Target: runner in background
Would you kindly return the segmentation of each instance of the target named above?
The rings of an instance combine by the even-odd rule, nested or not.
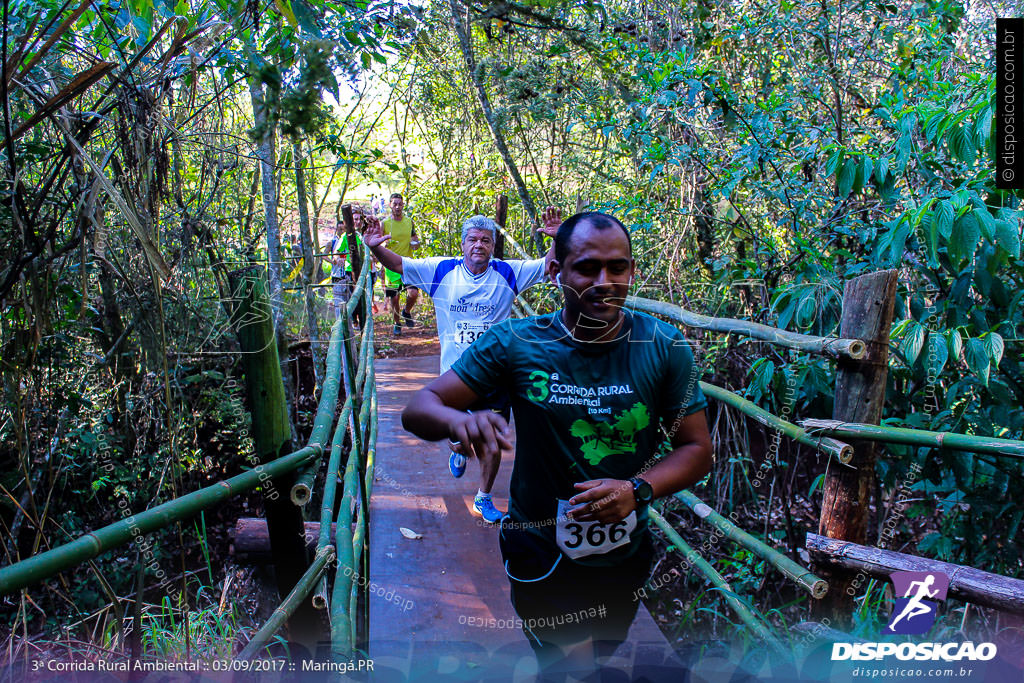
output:
[[[367,227],[366,219],[370,214],[368,208],[357,204],[351,205],[356,248],[361,255],[363,247],[363,236]],[[353,273],[352,259],[348,257],[348,234],[343,232],[338,250],[344,253],[345,263],[345,279],[347,290],[346,301],[354,292],[358,273]],[[358,305],[353,312],[353,320],[356,329],[361,329],[365,324],[365,308]],[[376,274],[373,269],[374,265],[371,261],[368,288],[368,294],[371,298],[372,304],[372,295]]]
[[[332,306],[336,320],[340,317],[342,308],[347,300],[348,288],[345,280],[346,276],[347,238],[343,222],[339,221],[335,225],[334,235],[328,245],[325,253],[331,266],[332,298]]]
[[[492,326],[509,318],[513,302],[519,293],[543,279],[547,263],[554,253],[550,250],[544,259],[504,261],[492,258],[496,241],[497,225],[488,217],[478,215],[468,218],[462,225],[462,258],[438,257],[418,259],[403,257],[383,246],[390,239],[371,218],[365,237],[366,243],[384,266],[399,274],[410,285],[420,287],[430,295],[434,302],[441,350],[440,371],[443,375],[461,355]],[[480,487],[474,499],[473,511],[492,524],[501,520],[503,513],[494,507],[491,493],[501,460],[501,451],[479,454],[481,468]],[[506,424],[510,418],[508,395],[504,392],[493,392],[467,408],[472,411],[492,412],[503,416]],[[453,442],[450,446],[449,469],[456,479],[465,473],[466,455],[460,444]],[[561,221],[561,211],[549,206],[543,213],[544,225],[539,231],[553,237]]]
[[[419,290],[403,282],[401,273],[388,268],[387,263],[381,261],[384,267],[382,273],[385,295],[390,305],[394,322],[393,333],[400,336],[403,320],[407,327],[413,327],[417,324],[412,315],[412,310],[419,296]],[[391,217],[383,221],[383,231],[391,237],[390,250],[401,257],[410,257],[419,244],[412,218],[404,213],[404,197],[399,193],[392,193],[390,200]],[[400,308],[399,298],[402,291],[406,291],[406,300],[404,308]]]
[[[336,227],[335,235],[329,244],[327,250],[332,266],[332,291],[334,302],[335,317],[341,317],[341,307],[353,294],[358,274],[353,274],[352,261],[349,257],[348,235],[343,223],[339,222]],[[366,220],[370,213],[369,207],[352,203],[351,208],[355,235],[356,249],[362,250],[363,241],[362,236],[367,226]],[[377,259],[371,259],[367,296],[371,299],[372,310],[376,313],[376,305],[372,299],[377,273]],[[361,329],[365,324],[365,309],[359,305],[353,312],[353,321],[356,329]]]

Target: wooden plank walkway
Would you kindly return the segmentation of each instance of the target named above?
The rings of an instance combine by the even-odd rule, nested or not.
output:
[[[417,680],[532,680],[537,668],[531,650],[515,618],[497,544],[497,528],[470,514],[480,468],[471,460],[465,476],[456,481],[447,470],[447,452],[442,445],[423,442],[402,429],[399,415],[413,393],[438,375],[438,356],[376,360],[379,407],[379,422],[375,477],[370,509],[371,584],[369,656],[374,660],[374,680],[392,681]],[[629,680],[680,680],[685,673],[648,611],[642,605],[628,640],[608,663],[629,675]],[[506,509],[512,461],[503,461],[494,490],[496,507]],[[415,541],[402,536],[400,526],[423,535]]]

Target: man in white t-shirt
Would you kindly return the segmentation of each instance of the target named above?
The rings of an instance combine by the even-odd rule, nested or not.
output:
[[[377,219],[369,219],[364,241],[384,267],[401,275],[403,281],[428,293],[434,301],[441,351],[440,374],[444,374],[469,346],[493,325],[509,319],[513,302],[519,293],[542,280],[553,251],[540,259],[503,261],[492,257],[495,245],[497,225],[488,217],[477,215],[466,220],[462,227],[462,258],[441,257],[415,258],[399,256],[384,246],[391,235],[383,235]],[[503,513],[495,508],[491,499],[491,491],[499,468],[501,453],[481,459],[480,488],[475,496],[473,510],[491,524],[500,521]],[[487,396],[470,410],[494,410],[509,419],[510,403],[506,395]],[[561,211],[549,206],[543,213],[543,225],[539,231],[553,238],[561,222]],[[452,444],[448,467],[454,477],[461,477],[467,465],[460,444]]]

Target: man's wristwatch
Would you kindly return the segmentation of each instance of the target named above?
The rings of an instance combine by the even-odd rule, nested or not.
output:
[[[632,484],[634,497],[638,504],[649,504],[653,499],[653,490],[650,484],[645,480],[635,476],[628,481]]]

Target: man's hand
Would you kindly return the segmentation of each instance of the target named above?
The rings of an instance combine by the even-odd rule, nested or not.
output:
[[[536,230],[552,238],[556,236],[558,229],[562,222],[562,215],[560,209],[553,206],[549,206],[544,209],[541,216],[542,220],[542,225]]]
[[[575,483],[575,489],[583,491],[569,499],[569,503],[575,506],[566,512],[572,519],[585,522],[596,521],[603,523],[614,523],[622,520],[637,508],[632,485],[628,480],[602,479]]]
[[[391,234],[386,235],[382,234],[382,228],[379,219],[371,216],[365,217],[366,226],[366,230],[363,236],[363,241],[366,246],[371,249],[382,245],[391,239]]]
[[[502,449],[511,450],[513,447],[507,436],[509,426],[502,416],[489,410],[485,410],[474,413],[465,413],[451,423],[449,440],[453,445],[461,447],[456,451],[471,457],[480,457],[484,455],[499,455]]]

